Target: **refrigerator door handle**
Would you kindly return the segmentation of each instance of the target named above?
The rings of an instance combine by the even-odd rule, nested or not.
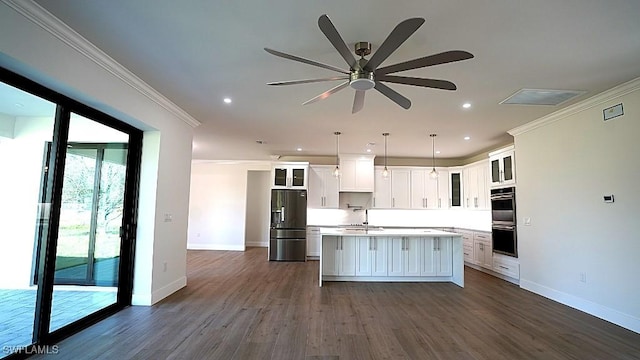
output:
[[[281,207],[281,222],[284,222],[285,220],[285,207],[283,207],[285,206]]]

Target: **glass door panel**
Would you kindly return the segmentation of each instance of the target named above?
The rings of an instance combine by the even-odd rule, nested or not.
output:
[[[69,128],[69,138],[64,173],[58,242],[56,252],[56,266],[51,314],[50,332],[108,306],[116,303],[120,260],[122,215],[124,198],[128,135],[117,130],[72,113]]]
[[[33,340],[37,293],[39,288],[34,279],[37,275],[34,252],[38,250],[37,239],[47,236],[51,205],[40,191],[46,179],[47,170],[46,166],[48,153],[46,144],[52,141],[56,107],[53,103],[0,82],[0,175],[0,253],[2,257],[0,264],[0,349],[0,359],[31,344]],[[36,242],[34,246],[34,233]]]

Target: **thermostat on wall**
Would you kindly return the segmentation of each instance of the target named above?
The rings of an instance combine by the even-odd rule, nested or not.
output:
[[[614,201],[614,195],[604,195],[604,202],[607,203],[613,203]]]

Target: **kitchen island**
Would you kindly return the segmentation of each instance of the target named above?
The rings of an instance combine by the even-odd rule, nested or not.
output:
[[[461,235],[449,232],[431,229],[387,229],[371,227],[358,229],[321,228],[322,242],[320,257],[319,286],[325,281],[395,282],[452,282],[464,288],[464,270],[463,247]]]

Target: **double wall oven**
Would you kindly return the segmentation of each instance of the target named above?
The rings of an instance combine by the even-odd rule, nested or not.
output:
[[[515,187],[506,187],[508,188],[491,189],[491,196],[492,231],[493,247],[493,252],[511,256],[518,257],[517,247],[516,224],[516,210]]]

